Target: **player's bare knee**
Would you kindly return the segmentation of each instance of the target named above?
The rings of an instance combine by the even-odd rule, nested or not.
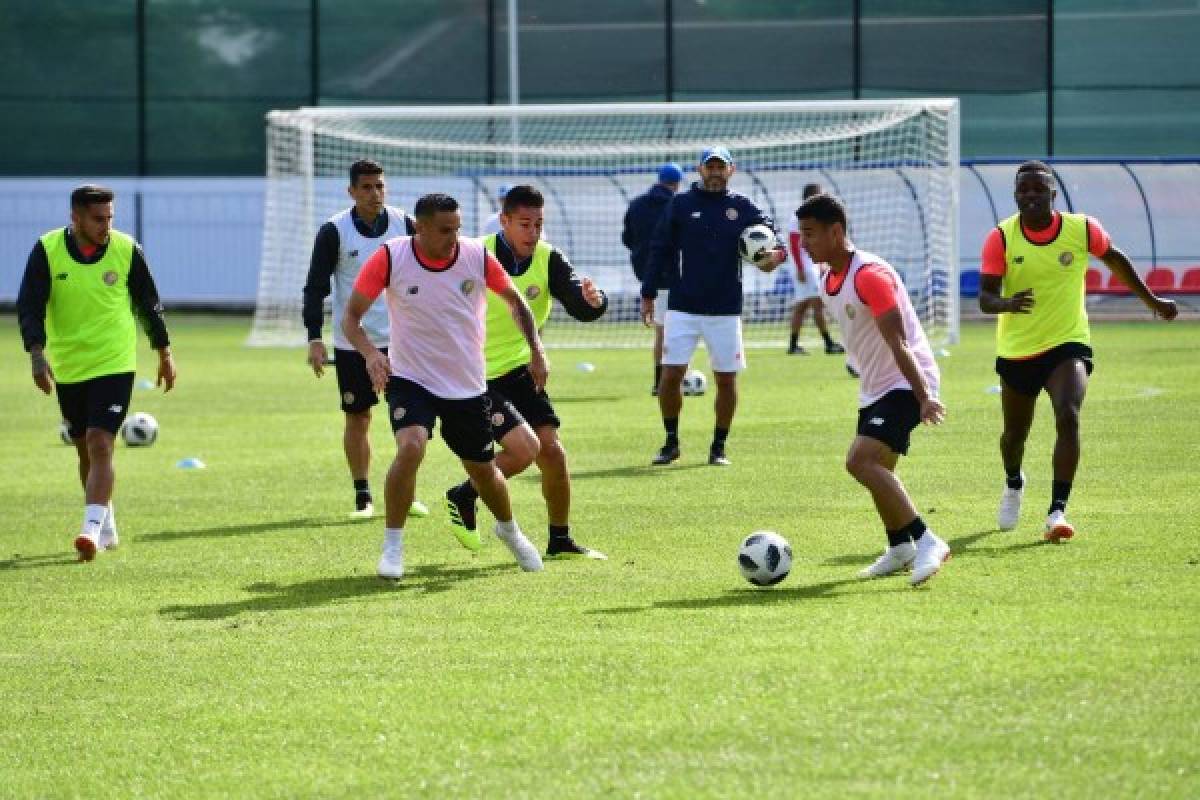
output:
[[[101,461],[111,459],[114,448],[115,436],[99,428],[90,428],[85,432],[84,443],[88,458],[93,461]]]
[[[567,466],[567,455],[560,441],[556,437],[551,440],[543,440],[537,461],[540,469],[543,473],[549,472],[561,474],[566,472]]]

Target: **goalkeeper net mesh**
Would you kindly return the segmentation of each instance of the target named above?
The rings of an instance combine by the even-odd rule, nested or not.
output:
[[[346,192],[349,164],[362,157],[377,160],[386,170],[389,203],[411,211],[418,196],[436,191],[454,195],[462,207],[464,235],[476,235],[485,219],[498,210],[498,189],[521,182],[535,185],[546,197],[544,238],[562,250],[578,272],[591,276],[610,296],[610,311],[598,321],[582,325],[556,307],[543,335],[548,345],[562,347],[645,347],[652,336],[638,321],[639,288],[620,236],[628,202],[654,184],[659,166],[675,161],[685,168],[684,188],[698,177],[694,169],[702,149],[718,143],[731,149],[737,169],[729,187],[748,196],[773,218],[784,239],[806,183],[817,183],[844,201],[850,218],[850,236],[859,248],[879,254],[900,272],[933,343],[946,344],[957,340],[958,102],[952,98],[820,102],[609,104],[536,106],[309,108],[268,113],[268,165],[263,252],[251,345],[300,345],[306,340],[301,318],[302,295],[315,231],[325,219],[351,204]],[[749,267],[743,271],[745,336],[748,347],[786,343],[794,286],[786,268],[767,275]]]

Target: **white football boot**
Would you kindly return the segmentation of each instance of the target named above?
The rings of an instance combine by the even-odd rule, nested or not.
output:
[[[948,544],[934,534],[932,530],[927,530],[916,543],[916,556],[913,562],[910,584],[915,587],[924,583],[938,573],[944,562],[949,559],[951,554]]]
[[[1048,515],[1045,528],[1044,539],[1049,542],[1056,543],[1071,539],[1075,532],[1073,526],[1066,520],[1064,511],[1060,510],[1055,510]]]
[[[905,570],[913,563],[917,552],[916,547],[911,541],[897,545],[888,547],[880,557],[870,565],[859,571],[858,576],[862,579],[869,579],[883,577]]]
[[[378,576],[386,579],[399,580],[404,575],[403,550],[403,539],[397,539],[394,543],[385,541],[377,567]]]
[[[1023,497],[1025,481],[1024,472],[1021,473],[1022,489],[1011,489],[1006,486],[1003,491],[997,515],[997,526],[1002,531],[1010,531],[1017,527]]]
[[[510,533],[504,533],[498,523],[495,528],[495,535],[502,541],[512,554],[523,571],[543,571],[543,562],[539,552],[516,526]]]

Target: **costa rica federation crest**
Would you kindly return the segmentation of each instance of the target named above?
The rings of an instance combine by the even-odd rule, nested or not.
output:
[[[1069,251],[1065,251],[1060,254],[1058,259],[1060,264],[1064,267],[1068,267],[1073,263],[1074,259],[1073,253]]]
[[[537,284],[526,286],[525,293],[527,299],[532,300],[536,299],[540,295],[541,291],[540,287]]]
[[[112,286],[118,281],[118,276],[116,272],[110,269],[103,274],[102,279],[106,285]]]
[[[474,279],[464,279],[460,285],[460,291],[465,295],[471,294],[474,290],[476,285]]]

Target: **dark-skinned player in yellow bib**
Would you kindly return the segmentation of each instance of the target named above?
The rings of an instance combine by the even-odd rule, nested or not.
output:
[[[997,518],[1000,530],[1012,530],[1018,523],[1025,482],[1022,466],[1025,444],[1034,416],[1036,401],[1043,388],[1051,399],[1056,424],[1051,499],[1043,533],[1045,540],[1058,543],[1074,537],[1075,527],[1066,519],[1066,508],[1080,457],[1080,415],[1093,363],[1085,296],[1089,255],[1100,259],[1158,317],[1170,321],[1178,315],[1175,302],[1157,297],[1146,286],[1125,254],[1113,244],[1099,221],[1090,216],[1053,210],[1057,182],[1051,167],[1037,160],[1018,167],[1013,195],[1019,212],[1000,222],[989,234],[983,248],[979,305],[983,312],[998,315],[996,370],[1001,379],[1003,421],[1000,448],[1006,479]]]
[[[493,435],[502,448],[495,461],[506,478],[518,474],[535,462],[541,474],[542,492],[546,502],[549,532],[546,553],[548,557],[606,558],[603,554],[576,543],[569,532],[571,490],[567,456],[558,434],[560,422],[545,390],[536,388],[529,373],[530,351],[506,306],[489,291],[485,350]],[[562,252],[542,239],[544,198],[537,189],[527,184],[512,187],[504,199],[500,216],[501,232],[483,237],[484,246],[495,255],[533,311],[539,330],[546,324],[554,299],[575,319],[585,322],[595,321],[607,311],[607,297],[588,277],[579,277]],[[475,518],[476,491],[469,480],[446,491],[446,505],[454,535],[468,549],[477,550],[481,544]]]

